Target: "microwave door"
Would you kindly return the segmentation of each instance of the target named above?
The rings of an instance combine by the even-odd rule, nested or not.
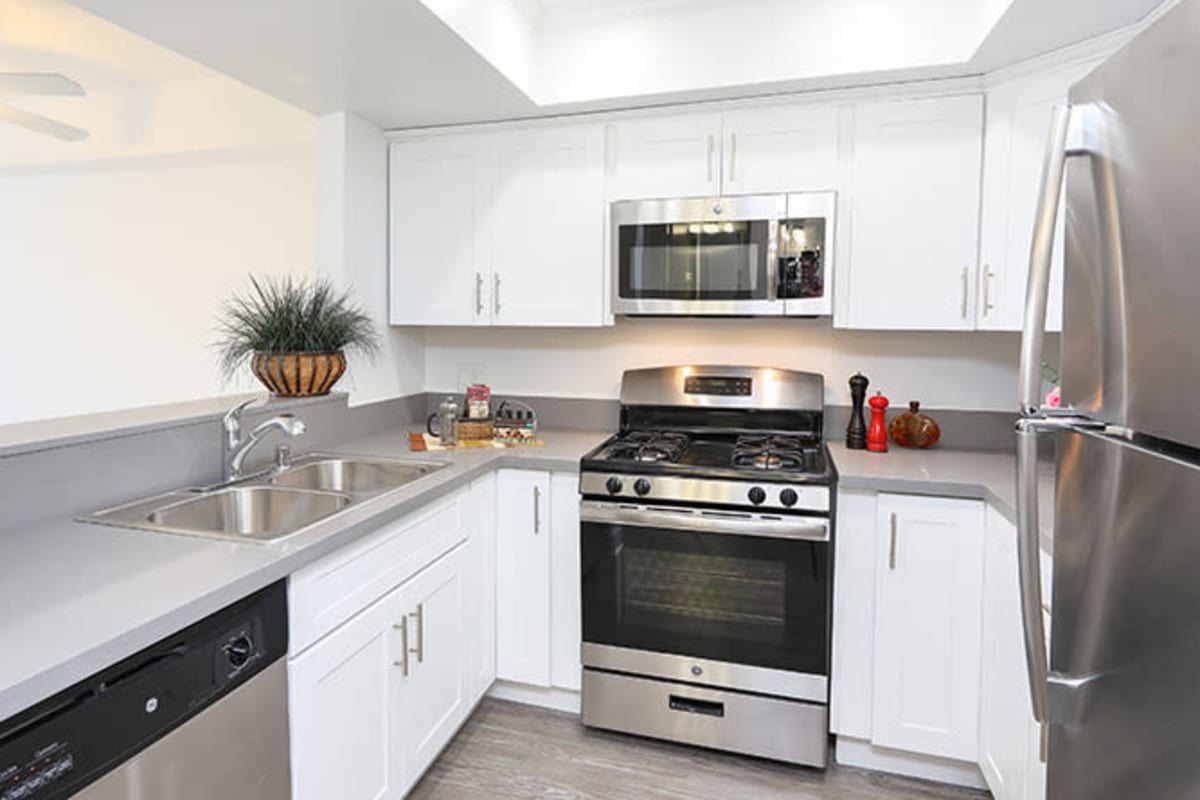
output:
[[[668,201],[642,201],[614,203],[612,217],[615,288],[614,313],[634,315],[780,315],[783,309],[776,297],[778,281],[776,251],[780,216],[786,205],[783,195],[758,197],[692,199]]]
[[[835,222],[836,193],[832,192],[812,192],[788,195],[786,217],[778,225],[777,264],[777,296],[783,304],[783,314],[787,316],[829,316],[832,312],[832,294],[830,279],[833,273],[833,234]]]

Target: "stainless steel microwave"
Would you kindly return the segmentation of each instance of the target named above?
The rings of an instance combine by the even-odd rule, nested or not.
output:
[[[791,194],[614,202],[611,211],[612,249],[614,285],[613,312],[622,315],[822,316],[831,314],[832,304],[829,284],[836,199],[834,191]]]

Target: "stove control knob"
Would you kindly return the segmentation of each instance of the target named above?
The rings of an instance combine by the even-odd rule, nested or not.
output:
[[[605,486],[608,492],[614,495],[619,493],[623,487],[623,482],[617,476],[612,476],[607,479]]]
[[[651,485],[650,481],[644,478],[638,478],[634,485],[634,489],[637,494],[643,496],[649,493],[651,489]]]
[[[749,490],[748,495],[751,502],[756,505],[762,504],[766,499],[766,491],[760,487],[754,487]]]
[[[780,502],[786,507],[792,507],[798,500],[798,493],[793,489],[787,488],[780,491]]]

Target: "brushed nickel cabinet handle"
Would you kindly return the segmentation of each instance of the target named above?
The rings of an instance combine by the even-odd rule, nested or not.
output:
[[[966,319],[968,314],[968,294],[969,288],[968,267],[963,267],[961,275],[962,285],[962,290],[961,313],[963,319]]]
[[[477,272],[475,276],[476,314],[477,316],[481,316],[483,312],[483,303],[482,292],[483,278],[482,274]]]
[[[540,487],[534,485],[533,490],[533,503],[534,525],[534,532],[536,536],[540,531]]]
[[[501,308],[500,289],[501,277],[499,273],[495,273],[493,277],[493,310],[496,315],[500,314]]]
[[[423,633],[423,604],[418,603],[416,612],[410,615],[415,618],[416,630],[416,647],[412,651],[416,656],[418,663],[423,663],[423,642],[424,638]]]
[[[890,540],[889,567],[892,571],[896,569],[897,557],[897,514],[893,512],[890,516]]]
[[[709,134],[707,138],[707,181],[710,182],[713,180],[713,167],[714,145],[715,144],[713,135]]]
[[[406,677],[409,675],[409,667],[408,654],[409,650],[408,641],[408,634],[407,617],[403,617],[399,624],[394,624],[393,627],[401,632],[401,660],[393,662],[394,666],[400,667],[402,671],[402,675]]]

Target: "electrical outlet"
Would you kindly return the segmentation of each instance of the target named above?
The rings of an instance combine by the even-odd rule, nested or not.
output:
[[[457,388],[461,390],[471,384],[484,383],[484,367],[480,365],[465,364],[467,365],[458,365],[456,377]]]

